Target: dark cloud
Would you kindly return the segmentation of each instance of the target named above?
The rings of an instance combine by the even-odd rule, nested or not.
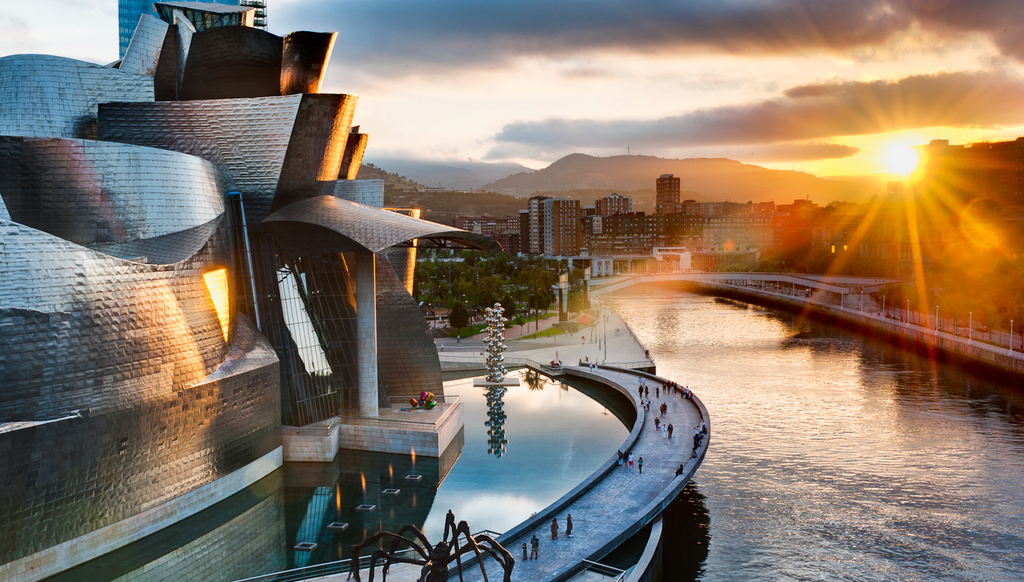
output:
[[[1024,60],[1024,2],[1017,0],[674,0],[625,1],[621,0],[436,0],[361,0],[339,3],[316,0],[301,0],[280,5],[272,11],[272,24],[278,33],[306,27],[313,21],[322,29],[340,31],[335,57],[386,74],[431,71],[441,68],[490,66],[523,55],[556,56],[601,51],[644,53],[698,51],[740,54],[797,54],[820,50],[836,52],[877,45],[915,24],[945,34],[979,33],[988,36],[1007,55]]]
[[[785,91],[782,97],[748,104],[700,110],[682,115],[653,120],[584,120],[554,119],[536,122],[517,122],[506,125],[496,137],[498,145],[488,159],[503,153],[532,147],[544,151],[564,151],[576,148],[619,148],[626,144],[647,149],[815,141],[837,136],[871,134],[926,127],[961,126],[980,128],[1024,123],[1024,79],[1008,72],[987,71],[917,75],[890,82],[852,82],[798,86]]]

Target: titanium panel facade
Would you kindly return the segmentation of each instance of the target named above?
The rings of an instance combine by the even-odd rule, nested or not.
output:
[[[230,26],[197,31],[193,36],[186,63],[180,99],[184,100],[258,97],[281,96],[281,79],[283,43],[280,37],[259,29],[236,26]]]
[[[119,70],[129,73],[154,77],[169,25],[156,17],[148,14],[142,14],[139,20],[130,44],[118,66]]]
[[[283,53],[281,65],[280,94],[309,93],[319,93],[337,34],[336,32],[325,33],[298,31],[285,36],[283,40]]]
[[[425,391],[443,394],[441,369],[436,345],[417,302],[409,293],[389,262],[386,253],[378,253],[376,286],[377,300],[377,313],[378,377],[382,394],[398,402],[408,401],[402,396],[413,396]]]
[[[199,158],[168,151],[99,141],[10,137],[0,137],[0,190],[13,220],[81,245],[100,243],[121,243],[163,236],[209,223],[224,213],[223,193],[225,180],[214,165]]]
[[[153,78],[80,61],[48,55],[15,55],[0,58],[0,135],[72,138],[96,138],[97,104],[110,101],[136,102],[153,100]]]
[[[346,145],[346,149],[339,174],[339,180],[355,180],[358,176],[359,172],[368,143],[369,135],[358,132],[358,126],[354,127]]]
[[[384,184],[384,180],[380,179],[353,179],[349,180],[337,180],[333,195],[338,198],[378,208],[383,208]]]

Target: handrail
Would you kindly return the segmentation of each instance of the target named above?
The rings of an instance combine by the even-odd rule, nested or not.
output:
[[[234,582],[295,582],[337,574],[350,573],[352,558],[336,561],[290,569],[238,580]],[[371,564],[372,556],[368,556],[359,557],[359,567],[360,571]],[[416,553],[412,548],[396,551],[394,555],[400,555]]]
[[[594,561],[584,559],[581,563],[584,564],[582,572],[594,572],[602,576],[610,577],[614,575],[613,582],[619,582],[623,580],[627,571]]]

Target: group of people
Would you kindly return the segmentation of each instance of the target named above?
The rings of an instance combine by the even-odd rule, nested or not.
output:
[[[620,450],[617,451],[618,459],[618,465],[631,470],[634,466],[634,462],[636,459],[636,463],[639,469],[639,474],[642,474],[643,460],[642,456],[635,458],[633,452],[624,453]]]
[[[698,425],[694,427],[693,445],[693,449],[691,457],[696,457],[697,453],[697,450],[701,444],[703,438],[707,432],[706,422],[702,419]]]
[[[523,560],[538,559],[540,539],[534,534],[529,542],[530,548],[529,557],[527,554],[527,543],[523,542],[521,545]],[[567,514],[565,521],[565,531],[564,536],[568,538],[572,538],[573,524],[571,514]],[[552,540],[558,539],[559,525],[556,517],[552,519],[550,527]]]

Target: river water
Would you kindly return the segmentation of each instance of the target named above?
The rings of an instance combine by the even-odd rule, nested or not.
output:
[[[1019,378],[994,374],[984,377],[823,323],[796,319],[796,315],[698,295],[669,292],[647,295],[622,295],[609,301],[655,358],[659,374],[690,386],[708,407],[713,425],[709,453],[681,503],[696,517],[675,525],[666,542],[666,555],[685,556],[692,562],[676,568],[674,576],[711,580],[1019,580],[1024,578],[1024,389]]]

